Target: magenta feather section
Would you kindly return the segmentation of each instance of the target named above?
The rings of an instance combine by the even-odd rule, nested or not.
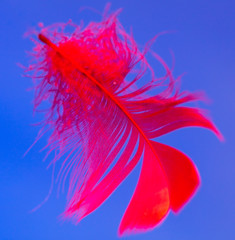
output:
[[[28,68],[35,83],[35,105],[36,109],[45,100],[51,104],[45,115],[44,127],[53,130],[48,142],[48,152],[57,152],[52,164],[60,162],[61,166],[57,179],[63,185],[67,178],[69,183],[68,196],[68,202],[63,216],[73,218],[78,222],[101,205],[128,175],[143,156],[143,162],[140,177],[134,194],[122,220],[119,230],[119,234],[143,231],[154,228],[167,214],[170,209],[176,211],[184,205],[195,191],[199,183],[199,179],[196,169],[191,160],[182,153],[167,146],[156,143],[152,139],[180,128],[192,126],[208,128],[220,138],[223,138],[215,126],[199,108],[187,107],[182,105],[199,99],[196,94],[182,93],[175,86],[175,81],[171,72],[164,62],[160,60],[166,70],[166,75],[159,79],[154,74],[145,57],[147,47],[141,52],[132,36],[127,34],[117,18],[118,12],[110,15],[105,15],[100,23],[91,23],[84,29],[72,23],[64,24],[56,24],[50,27],[42,28],[39,36],[40,42],[35,41],[36,45],[32,54],[35,62]],[[152,74],[150,80],[140,87],[136,87],[148,70]],[[156,95],[149,95],[149,91],[163,87],[162,92]],[[71,34],[65,30],[68,24],[75,28]],[[183,185],[186,180],[189,184]]]

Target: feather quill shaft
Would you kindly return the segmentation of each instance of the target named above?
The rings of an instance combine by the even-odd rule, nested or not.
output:
[[[127,110],[126,110],[124,105],[121,104],[119,100],[101,84],[93,77],[78,65],[73,63],[66,55],[66,53],[62,53],[56,46],[56,45],[51,42],[47,37],[42,34],[39,34],[38,37],[40,40],[52,48],[62,57],[66,59],[78,70],[82,73],[89,79],[95,83],[104,93],[105,94],[117,105],[130,120],[137,129],[141,135],[142,135],[146,142],[148,144],[156,158],[158,158],[157,155],[152,146],[149,139],[146,136],[142,130],[134,120]],[[76,84],[74,87],[76,88]]]

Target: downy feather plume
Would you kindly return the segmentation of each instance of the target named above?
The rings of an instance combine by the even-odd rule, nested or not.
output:
[[[50,107],[46,110],[44,125],[41,132],[51,131],[47,146],[48,154],[55,153],[52,164],[60,162],[60,168],[56,179],[62,187],[68,178],[68,200],[66,208],[63,214],[64,218],[73,218],[77,223],[101,205],[128,175],[142,158],[142,166],[140,176],[135,191],[122,219],[119,229],[119,234],[141,232],[152,229],[160,223],[171,209],[174,213],[180,210],[194,193],[199,184],[199,175],[195,166],[188,156],[178,150],[164,144],[156,142],[156,138],[180,128],[192,126],[207,128],[222,138],[220,133],[212,122],[199,108],[183,106],[183,104],[199,100],[199,95],[184,92],[180,93],[171,71],[162,59],[154,53],[153,54],[165,69],[166,73],[162,78],[157,78],[145,57],[151,43],[147,44],[143,51],[139,50],[135,41],[131,35],[127,34],[117,18],[119,11],[112,14],[104,14],[102,21],[98,23],[92,22],[86,27],[78,26],[71,22],[64,24],[55,24],[49,27],[42,27],[38,37],[40,41],[34,40],[35,46],[32,53],[33,61],[28,70],[35,83],[35,109],[44,101],[49,101]],[[74,29],[72,33],[65,30],[68,25]],[[143,76],[150,79],[143,85]],[[156,90],[158,94],[152,94]],[[150,72],[149,76],[144,74]]]

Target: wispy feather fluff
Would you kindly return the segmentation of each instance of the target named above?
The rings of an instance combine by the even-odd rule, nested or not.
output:
[[[56,156],[52,163],[60,162],[60,169],[57,179],[62,185],[69,177],[68,202],[63,215],[67,218],[72,217],[78,222],[101,205],[128,175],[133,169],[142,157],[143,161],[140,176],[134,194],[122,219],[119,230],[119,234],[145,231],[154,227],[163,219],[170,210],[176,212],[182,208],[196,190],[199,184],[199,175],[192,161],[183,153],[173,148],[152,140],[162,135],[183,127],[196,126],[210,129],[221,139],[220,133],[209,119],[198,108],[182,106],[182,104],[198,100],[198,95],[187,93],[180,93],[175,84],[171,71],[160,57],[156,56],[165,68],[166,74],[161,78],[156,78],[145,57],[148,46],[141,52],[132,36],[127,34],[117,18],[118,12],[109,15],[105,14],[102,21],[98,23],[93,22],[83,29],[71,22],[67,24],[56,24],[49,27],[42,27],[39,38],[33,51],[34,62],[29,68],[32,77],[36,84],[35,89],[36,94],[35,101],[36,108],[45,100],[49,101],[50,107],[46,113],[44,123],[52,132],[48,142],[48,153],[56,152]],[[150,72],[151,78],[139,87],[138,81],[142,80],[146,70]],[[155,95],[148,93],[156,88],[158,92],[162,87],[163,91]],[[74,32],[65,32],[68,24],[74,28]]]

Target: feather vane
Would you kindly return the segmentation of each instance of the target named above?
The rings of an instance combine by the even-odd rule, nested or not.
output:
[[[53,165],[63,158],[57,180],[64,185],[66,180],[69,176],[68,202],[63,217],[72,217],[78,222],[101,205],[129,174],[142,157],[143,161],[139,180],[132,198],[120,224],[119,234],[139,232],[153,228],[162,221],[171,208],[175,212],[181,209],[194,193],[199,184],[199,174],[194,164],[186,155],[175,149],[152,140],[157,137],[183,127],[195,126],[207,128],[222,138],[220,133],[212,122],[200,109],[180,105],[198,100],[198,96],[190,93],[179,93],[171,72],[164,62],[160,60],[166,70],[166,75],[160,79],[156,78],[145,57],[147,47],[141,52],[132,36],[127,34],[117,18],[118,12],[105,16],[100,23],[90,23],[84,30],[79,26],[69,23],[74,29],[73,33],[65,32],[66,24],[60,24],[42,28],[39,37],[40,42],[35,41],[36,45],[33,52],[34,62],[29,68],[36,83],[35,92],[35,105],[36,109],[45,100],[49,101],[50,107],[45,116],[45,125],[51,129],[52,133],[48,141],[48,152],[57,152]],[[142,79],[147,70],[151,71],[152,77],[149,82],[138,88],[134,87],[138,81]],[[168,87],[159,94],[150,96],[147,92],[164,84],[168,81]],[[133,76],[131,80],[127,80],[129,75]]]

